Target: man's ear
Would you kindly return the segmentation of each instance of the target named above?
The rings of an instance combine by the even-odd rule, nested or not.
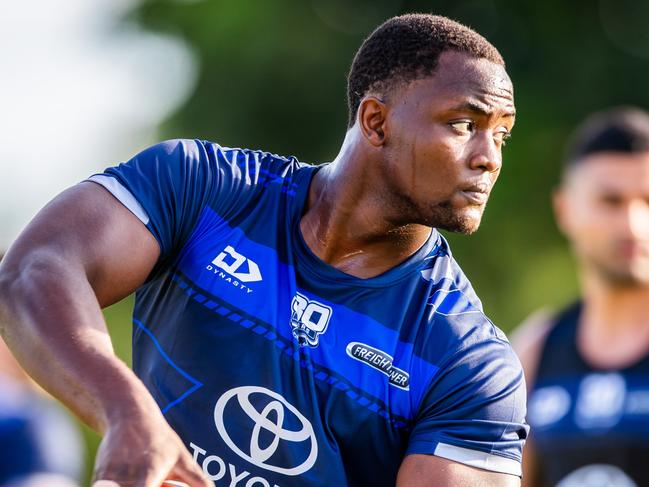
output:
[[[378,98],[370,95],[363,98],[360,102],[357,115],[360,130],[367,141],[372,145],[378,147],[383,145],[385,140],[385,130],[387,111],[385,103]]]

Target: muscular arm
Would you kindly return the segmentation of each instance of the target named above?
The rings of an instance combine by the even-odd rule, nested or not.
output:
[[[122,480],[121,486],[158,486],[164,478],[177,478],[198,486],[208,486],[178,438],[167,425],[152,397],[131,370],[115,356],[100,308],[113,303],[134,291],[147,278],[159,255],[159,245],[143,224],[104,189],[95,183],[84,182],[64,192],[42,210],[29,225],[11,248],[0,265],[0,332],[22,366],[48,391],[63,402],[91,427],[104,436],[97,460],[96,477]]]
[[[397,478],[397,487],[520,487],[520,480],[517,476],[483,470],[431,455],[412,454],[407,456],[402,463]]]

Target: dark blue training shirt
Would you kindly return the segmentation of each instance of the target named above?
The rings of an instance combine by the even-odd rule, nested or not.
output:
[[[649,361],[649,354],[619,369],[605,369],[590,364],[576,344],[583,311],[582,302],[572,304],[553,317],[553,323],[542,348],[533,389],[530,396],[530,423],[534,429],[534,444],[538,469],[535,486],[588,487],[592,485],[604,485],[614,487],[641,487],[649,485]]]
[[[162,256],[148,280],[137,292],[134,314],[134,369],[205,472],[214,480],[242,486],[392,486],[405,454],[432,454],[486,470],[520,475],[521,449],[528,430],[525,421],[525,391],[521,367],[504,335],[485,317],[479,300],[451,255],[447,242],[436,230],[417,253],[400,265],[376,277],[362,280],[331,267],[314,255],[303,241],[299,224],[316,167],[260,151],[226,148],[206,141],[178,140],[154,145],[126,163],[89,178],[109,190],[145,224],[159,242]]]

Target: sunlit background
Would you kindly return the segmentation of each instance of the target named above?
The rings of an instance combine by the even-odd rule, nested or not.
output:
[[[537,1],[255,0],[154,1],[120,0],[24,0],[4,4],[0,12],[0,250],[5,250],[36,211],[61,190],[161,139],[181,137],[206,138],[230,146],[261,148],[317,164],[334,158],[346,128],[345,75],[356,48],[373,27],[390,16],[409,11],[435,12],[459,20],[481,32],[501,50],[515,85],[518,116],[514,136],[505,149],[505,166],[480,231],[472,237],[451,237],[454,252],[482,298],[487,312],[505,331],[510,331],[530,312],[540,306],[557,306],[575,298],[577,288],[570,254],[553,223],[548,197],[557,181],[563,145],[573,125],[591,111],[623,103],[649,108],[649,1],[613,0],[563,2],[556,0]],[[129,361],[130,332],[129,301],[107,310],[118,352]],[[86,431],[92,457],[97,438]]]

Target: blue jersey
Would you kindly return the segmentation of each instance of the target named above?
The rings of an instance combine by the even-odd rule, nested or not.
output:
[[[110,191],[145,224],[160,244],[161,258],[145,284],[137,292],[134,313],[134,369],[205,472],[214,480],[244,486],[298,486],[393,485],[404,455],[415,453],[436,455],[480,468],[519,475],[522,445],[526,436],[524,383],[520,365],[505,337],[484,315],[478,298],[451,256],[446,240],[434,230],[425,245],[405,262],[376,277],[360,280],[321,261],[304,243],[299,224],[316,167],[260,151],[225,148],[210,142],[184,140],[161,143],[120,165],[90,178]]]
[[[55,474],[71,480],[79,478],[83,460],[83,454],[79,435],[69,417],[53,402],[40,397],[34,392],[8,378],[0,376],[0,485],[13,485],[37,475],[48,474]]]

